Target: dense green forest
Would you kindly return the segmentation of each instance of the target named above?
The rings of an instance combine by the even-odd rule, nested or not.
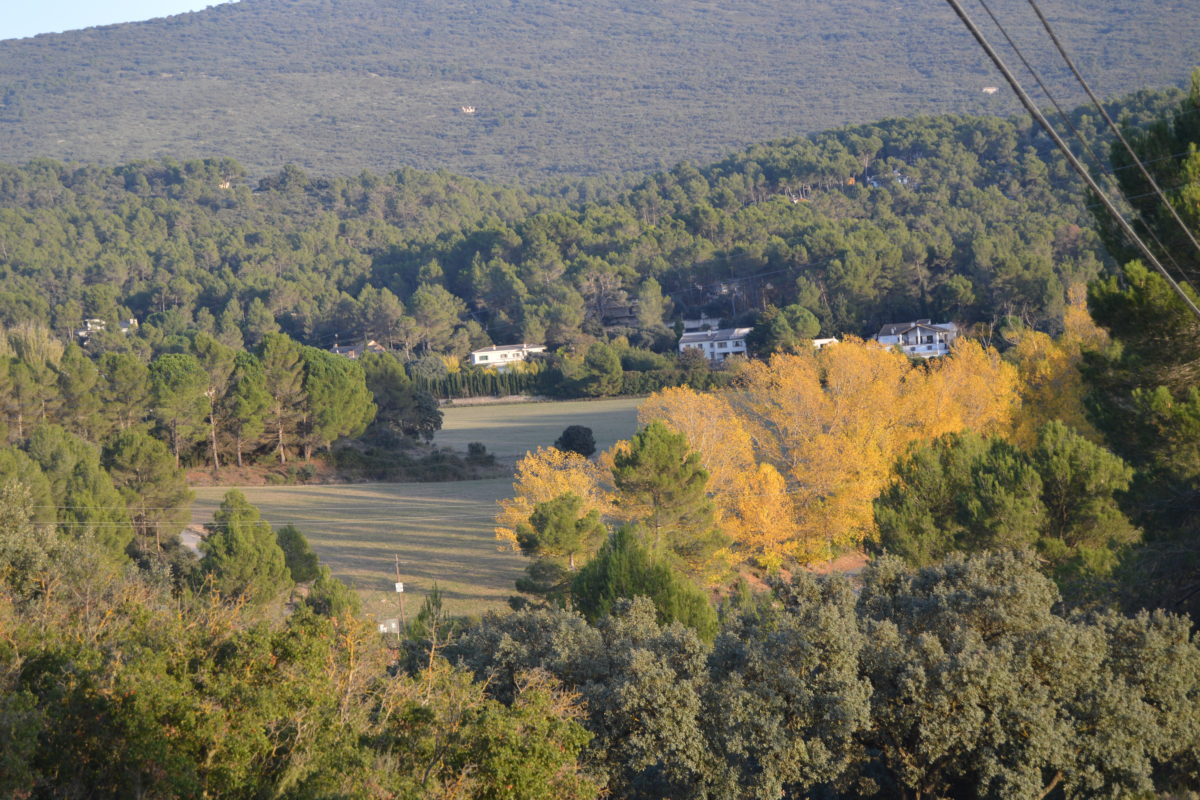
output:
[[[0,161],[21,162],[37,157],[110,164],[142,159],[235,157],[257,178],[291,163],[320,174],[349,175],[367,169],[381,174],[402,166],[532,182],[553,174],[596,175],[653,169],[685,160],[703,163],[750,143],[890,117],[932,113],[1008,114],[1018,110],[1007,91],[985,96],[981,90],[1000,81],[948,7],[939,0],[901,3],[871,0],[850,4],[748,0],[732,6],[700,0],[649,4],[619,0],[446,0],[397,3],[372,0],[244,0],[177,17],[0,43]],[[1062,1],[1046,9],[1084,71],[1104,95],[1182,83],[1187,65],[1200,61],[1200,22],[1186,4]],[[992,5],[1053,86],[1066,76],[1025,3],[1003,0]],[[1082,94],[1063,92],[1064,103],[1080,102]]]
[[[428,435],[438,424],[430,396],[521,393],[567,396],[637,394],[683,384],[706,390],[729,377],[675,351],[675,320],[704,313],[743,325],[764,321],[751,343],[760,354],[779,348],[795,333],[776,309],[806,321],[803,335],[869,335],[884,322],[924,317],[979,324],[987,337],[1015,321],[1054,333],[1061,328],[1066,288],[1101,276],[1106,256],[1083,198],[1046,142],[1023,123],[988,116],[897,120],[760,145],[700,169],[686,163],[628,186],[586,180],[552,194],[533,194],[439,173],[410,171],[319,179],[293,166],[254,182],[234,160],[141,162],[106,169],[44,161],[0,169],[0,325],[5,326],[4,422],[10,442],[20,442],[38,423],[55,422],[99,444],[113,431],[142,427],[166,444],[180,466],[276,461],[326,451],[338,437],[361,434],[372,420],[406,435]],[[531,368],[500,379],[485,371],[458,369],[458,361],[473,347],[524,340],[548,343],[555,352]],[[345,406],[346,419],[317,421],[333,360],[323,350],[375,338],[392,354],[351,366],[334,395],[363,397]],[[1173,93],[1142,93],[1113,106],[1133,126],[1155,117],[1178,98]],[[402,475],[368,455],[345,452],[343,467],[359,475]],[[264,379],[270,387],[297,385],[282,405],[268,410],[259,397]],[[1106,140],[1082,110],[1074,118],[1094,149]],[[286,341],[288,365],[270,364]]]
[[[66,339],[89,318],[106,320],[108,331],[88,342],[95,351],[133,347],[148,357],[173,336],[194,328],[254,343],[277,326],[305,344],[326,348],[368,337],[409,354],[462,355],[478,345],[526,340],[570,347],[618,335],[654,349],[671,349],[670,320],[704,311],[727,320],[749,320],[768,306],[800,305],[817,317],[822,335],[871,334],[881,323],[919,317],[989,323],[1012,314],[1052,331],[1059,323],[1065,287],[1099,276],[1105,256],[1078,185],[1027,123],[991,117],[940,117],[897,120],[759,145],[701,169],[684,163],[626,188],[585,181],[548,197],[441,174],[405,171],[348,178],[314,178],[293,165],[256,182],[233,160],[139,162],[109,169],[44,161],[0,168],[0,322],[40,321]],[[1133,124],[1162,112],[1175,94],[1138,94],[1113,107]],[[1093,118],[1079,111],[1075,120],[1096,148],[1104,145]],[[116,324],[129,316],[142,322],[140,335],[122,342]]]
[[[1200,324],[1163,278],[1131,256],[1028,125],[990,116],[898,120],[757,146],[700,169],[685,163],[632,185],[586,181],[540,196],[431,172],[320,179],[292,166],[254,182],[233,160],[139,162],[111,169],[44,161],[0,169],[0,794],[15,797],[729,798],[1191,797],[1200,783],[1200,570]],[[411,448],[440,423],[428,390],[451,378],[472,345],[543,338],[558,352],[528,374],[588,395],[688,383],[665,394],[687,403],[693,438],[658,417],[596,460],[550,448],[526,457],[498,517],[529,564],[510,613],[449,620],[435,590],[398,635],[381,635],[295,527],[273,529],[239,491],[228,492],[195,552],[177,537],[191,496],[180,467],[255,459],[286,464],[336,450],[361,460]],[[1188,227],[1200,227],[1200,79],[1189,94],[1141,94],[1121,104],[1135,143]],[[871,527],[874,557],[855,578],[814,576],[785,548],[771,563],[740,547],[789,521],[762,516],[802,498],[827,521]],[[676,318],[702,310],[769,329],[754,345],[769,358],[718,371],[674,355]],[[950,356],[923,363],[859,341],[812,349],[813,333],[857,334],[919,314],[973,325]],[[1195,278],[1200,256],[1123,170],[1120,189],[1179,276]],[[341,340],[378,339],[386,349],[351,361],[327,350]],[[765,446],[801,466],[802,487],[753,452]],[[883,491],[842,498],[828,478],[840,467],[858,489],[875,480]],[[1095,149],[1107,144],[1088,117],[1076,115]],[[726,453],[720,475],[704,458]]]

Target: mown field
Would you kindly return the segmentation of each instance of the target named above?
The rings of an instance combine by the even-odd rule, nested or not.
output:
[[[296,486],[255,486],[239,488],[274,527],[294,523],[305,535],[324,563],[362,595],[367,611],[379,617],[397,617],[400,608],[393,587],[397,555],[406,589],[406,610],[411,617],[434,582],[439,584],[451,613],[475,615],[503,605],[525,563],[519,554],[499,551],[493,538],[492,523],[496,501],[512,492],[509,478],[436,484],[368,484]],[[228,487],[197,487],[192,520],[199,525],[210,520]]]
[[[503,607],[526,563],[519,554],[497,548],[492,523],[497,501],[512,494],[511,478],[462,482],[238,487],[274,527],[296,524],[332,571],[361,594],[367,611],[379,618],[398,617],[400,604],[393,588],[397,556],[405,589],[405,612],[410,619],[435,581],[442,591],[450,614],[475,615]],[[583,424],[593,428],[600,448],[632,434],[636,421],[636,398],[604,401],[481,406],[446,409],[446,427],[435,442],[462,450],[470,441],[481,441],[502,458],[518,457],[536,446],[551,444],[567,424]],[[229,487],[195,487],[193,524],[207,523]]]
[[[434,443],[464,451],[470,442],[481,442],[500,459],[521,458],[527,451],[552,444],[567,426],[577,424],[589,427],[593,430],[598,450],[606,449],[619,439],[628,438],[635,430],[637,408],[642,398],[616,398],[616,399],[451,407],[444,409],[443,429],[435,436]]]

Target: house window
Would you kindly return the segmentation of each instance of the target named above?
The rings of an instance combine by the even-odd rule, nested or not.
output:
[[[486,355],[480,355],[478,358],[480,362],[488,361],[489,357],[489,356],[485,354]]]
[[[733,342],[734,347],[744,347],[744,342],[740,340]]]
[[[720,349],[726,349],[728,345],[727,346],[727,342],[721,341],[723,342],[718,343],[717,347]]]

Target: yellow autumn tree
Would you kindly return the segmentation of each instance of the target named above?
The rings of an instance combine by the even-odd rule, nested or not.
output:
[[[999,435],[1009,439],[1020,405],[1020,378],[1016,369],[991,348],[986,348],[974,340],[960,339],[954,342],[950,356],[929,361],[922,412],[928,425],[919,438],[927,439],[962,430],[969,430],[988,435]]]
[[[710,486],[715,489],[731,482],[736,476],[754,468],[755,460],[753,442],[730,404],[728,395],[723,393],[702,393],[688,387],[667,388],[652,395],[641,404],[638,411],[639,425],[644,426],[655,420],[662,420],[673,432],[685,435],[691,448],[700,455],[701,462],[710,475]]]
[[[752,558],[770,569],[778,568],[784,555],[795,555],[791,502],[784,479],[770,463],[756,463],[754,444],[739,415],[731,405],[729,393],[702,393],[688,387],[667,388],[649,397],[639,408],[639,420],[642,425],[658,419],[674,432],[684,434],[709,474],[709,485],[716,510],[716,520],[719,527],[737,546],[737,554],[730,560]]]
[[[1006,358],[1015,365],[1019,375],[1021,401],[1021,412],[1017,421],[1015,438],[1019,444],[1030,447],[1036,440],[1036,431],[1051,420],[1060,420],[1094,442],[1100,443],[1102,437],[1086,417],[1083,402],[1085,389],[1079,368],[1085,351],[1103,348],[1108,342],[1108,334],[1093,321],[1086,307],[1086,290],[1082,284],[1071,286],[1064,315],[1064,332],[1056,340],[1044,333],[1026,329],[1006,332],[1005,336],[1016,343],[1006,354]]]
[[[718,525],[736,546],[736,554],[743,559],[751,559],[772,572],[778,570],[785,557],[803,561],[816,560],[820,554],[804,550],[804,543],[796,535],[792,496],[788,489],[786,481],[776,468],[764,462],[733,478],[730,484],[713,494],[718,508]]]
[[[850,337],[837,345],[744,364],[734,388],[712,395],[674,389],[651,397],[643,407],[642,418],[661,418],[670,428],[687,434],[714,478],[712,488],[724,528],[739,554],[770,566],[786,557],[809,561],[830,557],[839,549],[856,545],[874,533],[873,502],[890,477],[893,464],[912,443],[966,428],[988,433],[1008,434],[1018,402],[1016,370],[993,351],[967,340],[957,343],[951,356],[927,363],[913,363],[901,353]]]
[[[512,497],[498,501],[499,510],[495,518],[495,537],[503,545],[517,550],[516,527],[523,523],[527,523],[537,504],[547,502],[567,493],[572,493],[584,500],[581,513],[586,514],[595,509],[608,515],[611,503],[605,485],[603,468],[578,454],[547,446],[526,454],[516,465]]]

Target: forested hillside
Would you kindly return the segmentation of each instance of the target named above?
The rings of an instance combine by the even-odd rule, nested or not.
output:
[[[523,340],[575,346],[620,334],[659,349],[673,317],[699,313],[750,321],[767,306],[800,306],[815,317],[823,335],[870,334],[883,322],[920,317],[991,323],[1011,314],[1052,331],[1059,327],[1066,286],[1098,276],[1103,255],[1078,185],[1025,122],[987,117],[943,117],[893,121],[760,145],[700,169],[685,163],[623,190],[586,182],[551,198],[446,175],[406,171],[320,179],[292,166],[256,182],[233,160],[138,162],[115,168],[80,167],[42,160],[25,167],[0,167],[0,323],[42,322],[69,338],[88,317],[106,320],[110,328],[92,347],[120,347],[116,321],[133,316],[142,323],[141,346],[161,351],[166,337],[197,329],[253,342],[279,328],[307,344],[325,347],[370,337],[409,354],[462,355],[474,346]],[[1171,95],[1145,93],[1114,109],[1135,121],[1166,107]]]
[[[884,122],[758,145],[701,168],[685,162],[632,183],[581,180],[540,195],[415,169],[318,178],[291,164],[258,180],[232,159],[158,160],[102,168],[45,160],[0,168],[0,795],[23,798],[630,798],[1186,798],[1200,785],[1200,522],[1200,333],[1191,286],[1178,289],[1130,255],[1028,124],[996,117],[939,116]],[[497,390],[552,376],[564,394],[644,393],[639,431],[601,453],[584,427],[522,457],[494,518],[496,538],[525,558],[509,613],[452,620],[434,584],[412,617],[372,621],[295,525],[274,528],[240,491],[227,492],[195,548],[180,537],[192,496],[182,468],[254,464],[282,481],[310,479],[322,458],[356,478],[391,478],[414,467],[445,480],[497,466],[478,441],[465,456],[421,447],[442,419],[428,388],[461,375]],[[1132,95],[1116,109],[1183,226],[1200,230],[1200,71],[1189,95]],[[1200,274],[1200,250],[1122,158],[1113,159],[1121,196],[1172,270],[1193,285]],[[750,355],[711,365],[697,351],[675,352],[681,315],[702,312],[756,325]],[[965,324],[947,356],[924,360],[852,335],[919,314]],[[546,357],[503,376],[461,363],[468,347],[523,338],[552,345]],[[821,561],[870,555],[855,576],[811,574]],[[327,345],[369,337],[382,343],[352,360]],[[323,546],[375,561],[390,543],[357,550],[344,539]],[[1105,149],[1091,117],[1075,114],[1092,150]],[[335,507],[348,519],[361,507],[349,492]],[[436,523],[421,539],[441,546]],[[822,331],[842,340],[815,348]]]
[[[702,163],[750,143],[853,123],[920,113],[1012,113],[1016,108],[1006,89],[990,97],[980,90],[1000,81],[942,0],[899,3],[876,0],[847,4],[753,0],[732,5],[696,0],[650,4],[620,0],[417,0],[245,0],[171,18],[0,43],[0,160],[20,162],[42,156],[112,165],[134,159],[233,157],[257,177],[292,163],[322,174],[342,175],[412,166],[480,176],[535,179],[549,173],[592,174],[651,169],[686,159]],[[1200,55],[1200,19],[1187,4],[1060,1],[1046,9],[1099,91],[1110,96],[1146,86],[1179,85]],[[1046,53],[1046,42],[1024,3],[1006,0],[994,6],[1031,54]],[[1052,80],[1064,74],[1046,55],[1033,57]]]

